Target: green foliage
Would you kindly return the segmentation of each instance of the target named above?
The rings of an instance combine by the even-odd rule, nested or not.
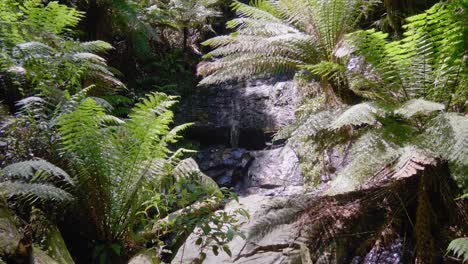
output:
[[[57,35],[70,32],[71,28],[75,27],[83,16],[83,13],[76,10],[60,4],[56,1],[50,2],[45,7],[42,1],[38,0],[27,0],[20,4],[14,0],[7,0],[0,3],[0,20],[2,25],[0,28],[0,44],[8,46],[12,46],[21,43],[35,40],[39,41],[47,39],[47,34],[52,34]]]
[[[7,166],[0,171],[0,195],[6,198],[14,205],[39,206],[47,206],[52,202],[58,205],[63,205],[71,202],[74,198],[67,190],[75,185],[73,181],[65,171],[46,161],[38,159],[16,163]]]
[[[292,127],[287,144],[294,149],[300,158],[302,170],[308,183],[317,184],[326,179],[332,179],[329,188],[329,193],[338,193],[354,190],[382,168],[410,149],[419,149],[434,153],[449,161],[450,170],[453,177],[458,183],[461,188],[466,189],[468,185],[464,173],[467,167],[468,154],[466,150],[466,145],[468,141],[468,119],[461,114],[443,112],[444,106],[440,104],[422,99],[414,99],[400,105],[383,105],[376,102],[366,102],[333,112],[327,111],[321,111],[307,114],[305,118],[299,118],[299,122]],[[329,166],[337,166],[329,163],[328,156],[337,152],[345,159],[343,166],[338,171],[328,170]]]
[[[18,111],[15,116],[8,116],[2,122],[0,128],[1,143],[0,150],[0,166],[5,166],[13,163],[31,159],[35,157],[42,157],[47,159],[51,158],[51,153],[55,149],[52,145],[53,139],[53,130],[48,115],[51,114],[50,108],[46,101],[39,97],[34,96],[27,97],[17,102]]]
[[[459,258],[462,257],[463,261],[464,262],[468,260],[468,238],[466,237],[462,237],[464,238],[459,238],[452,241],[451,242],[448,247],[447,251],[452,252],[453,252],[455,256]]]
[[[248,213],[242,209],[238,209],[231,212],[221,211],[216,211],[206,207],[198,206],[196,202],[203,201],[214,204],[223,204],[225,199],[229,198],[233,198],[238,201],[237,196],[229,190],[225,188],[219,189],[214,181],[208,183],[195,179],[184,177],[176,181],[164,194],[160,193],[155,193],[149,201],[145,202],[146,209],[142,213],[148,218],[153,218],[157,223],[161,223],[156,228],[164,233],[173,232],[176,236],[175,242],[179,241],[178,236],[184,239],[195,230],[195,243],[200,249],[200,258],[204,259],[206,250],[211,249],[215,255],[219,255],[219,251],[223,251],[230,256],[232,255],[228,245],[227,244],[237,236],[245,237],[240,231],[240,227],[243,223],[237,216],[242,215],[248,218]],[[153,242],[161,247],[158,252],[160,254],[166,251],[164,243],[157,238]],[[174,208],[183,210],[174,213]],[[151,221],[150,229],[155,227]],[[208,176],[202,176],[212,181]],[[187,167],[186,165],[180,164],[182,167]]]
[[[97,229],[100,238],[107,241],[120,241],[127,236],[136,223],[136,214],[152,190],[161,190],[165,187],[164,183],[182,150],[172,153],[168,147],[179,139],[178,133],[189,125],[183,125],[170,129],[173,113],[168,109],[176,103],[175,98],[162,94],[150,94],[133,108],[128,120],[124,122],[106,114],[103,108],[91,99],[84,100],[75,111],[64,115],[60,118],[58,123],[64,155],[72,161],[71,168],[75,173],[82,189],[80,199],[88,209]]]
[[[46,7],[40,0],[28,0],[21,4],[14,1],[7,1],[2,3],[3,7],[0,16],[4,18],[6,23],[0,32],[0,71],[10,76],[16,83],[10,83],[9,86],[13,87],[17,86],[22,96],[30,96],[36,94],[40,94],[60,102],[69,93],[73,94],[82,89],[84,85],[95,83],[100,89],[117,88],[125,87],[115,76],[116,71],[108,67],[104,58],[98,55],[113,49],[111,45],[102,41],[79,42],[71,40],[69,36],[82,17],[83,13],[56,2],[50,2]]]
[[[467,37],[466,24],[467,19],[466,12],[466,5],[461,1],[451,1],[447,3],[438,3],[424,13],[407,18],[407,23],[404,27],[406,31],[402,40],[387,42],[388,35],[374,30],[358,31],[350,35],[350,39],[356,48],[356,52],[364,57],[373,67],[381,79],[375,86],[379,88],[373,90],[374,94],[368,97],[372,99],[401,101],[419,97],[423,97],[463,109],[467,99],[466,91],[467,79],[466,56],[466,41]],[[359,90],[360,86],[356,86],[352,89]]]
[[[191,37],[197,38],[200,33],[206,31],[212,31],[210,20],[215,17],[221,16],[221,13],[217,10],[217,6],[220,0],[173,0],[163,1],[159,0],[154,4],[147,8],[148,12],[146,18],[151,23],[156,25],[159,27],[167,27],[176,30],[181,34],[182,44],[182,49],[186,49],[190,43],[192,47],[194,41],[188,39]],[[197,50],[193,50],[197,53],[201,53]]]

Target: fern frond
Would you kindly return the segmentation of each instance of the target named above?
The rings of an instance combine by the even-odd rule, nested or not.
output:
[[[74,185],[72,178],[62,169],[46,161],[41,159],[36,159],[38,160],[33,160],[15,163],[8,166],[2,169],[3,175],[0,179],[5,180],[17,180],[26,181],[37,180],[44,181],[44,179],[47,183],[52,176],[51,182],[52,181],[58,180],[72,186]],[[37,176],[41,176],[38,180]]]
[[[448,252],[453,252],[454,255],[459,258],[462,257],[463,257],[463,262],[468,261],[468,237],[461,237],[463,238],[458,238],[450,242],[450,243],[447,249]]]
[[[169,147],[178,140],[180,132],[190,125],[183,125],[172,128],[173,113],[169,109],[177,102],[176,97],[158,93],[153,93],[148,95],[135,105],[127,120],[121,120],[106,114],[104,108],[90,98],[85,99],[75,110],[62,116],[58,122],[64,154],[74,161],[72,166],[82,187],[87,195],[81,196],[80,200],[94,207],[87,208],[93,212],[93,217],[101,231],[99,235],[114,240],[122,239],[136,223],[137,219],[136,214],[141,208],[142,203],[147,199],[151,189],[165,191],[163,183],[170,173],[180,155],[181,151],[173,153]]]
[[[449,166],[453,177],[463,189],[468,188],[468,181],[466,175],[466,171],[468,168],[468,117],[454,113],[446,113],[438,116],[429,123],[424,132],[420,137],[420,142],[422,146],[433,151],[449,161]]]
[[[49,202],[55,202],[61,204],[66,204],[72,202],[74,199],[72,195],[62,189],[49,184],[27,183],[15,182],[9,181],[4,182],[0,182],[0,195],[9,199],[16,199],[29,205],[36,205]]]
[[[58,3],[59,2],[50,2],[45,7],[41,0],[26,0],[20,8],[27,20],[24,23],[31,27],[55,34],[60,34],[69,30],[77,25],[84,14],[83,12],[77,10]]]
[[[405,27],[406,31],[402,40],[388,42],[386,34],[372,30],[360,31],[351,34],[349,38],[356,49],[356,53],[363,55],[374,68],[383,81],[384,89],[378,89],[381,94],[393,95],[389,91],[398,91],[398,100],[407,100],[421,97],[439,101],[450,102],[455,95],[458,97],[462,96],[462,101],[466,101],[466,97],[461,90],[460,86],[466,78],[466,48],[466,32],[461,25],[466,22],[466,8],[461,7],[459,0],[448,3],[438,3],[423,13],[408,18]]]
[[[399,157],[401,150],[394,144],[383,139],[381,135],[374,131],[369,131],[359,138],[352,146],[348,155],[352,157],[352,161],[339,171],[338,172],[336,178],[331,183],[329,188],[325,193],[332,195],[356,190],[358,187],[389,163]]]
[[[248,230],[248,234],[247,238],[249,241],[256,242],[282,225],[290,224],[297,220],[297,219],[309,203],[310,195],[298,194],[291,197],[283,197],[274,199],[269,202],[262,211],[256,212],[252,217],[259,216],[259,217],[255,222]]]
[[[98,41],[93,41],[83,42],[79,43],[79,47],[78,47],[77,51],[91,53],[102,53],[110,50],[113,49],[112,45],[104,41],[96,40]]]
[[[395,113],[401,115],[407,119],[413,117],[417,115],[428,115],[434,112],[439,111],[443,111],[446,107],[442,104],[425,100],[423,99],[413,99],[404,103],[401,107],[396,110],[395,109]]]
[[[191,158],[180,161],[173,171],[173,174],[177,180],[185,178],[190,178],[190,177],[198,183],[207,188],[207,190],[216,190],[216,192],[220,192],[218,184],[214,180],[208,176],[201,172],[196,161]]]
[[[263,77],[269,74],[295,72],[302,66],[309,65],[307,68],[327,79],[335,79],[342,78],[344,69],[343,65],[338,65],[332,55],[335,49],[342,41],[345,32],[349,32],[356,24],[356,17],[360,17],[360,13],[365,2],[357,0],[350,1],[334,0],[330,1],[306,0],[280,1],[272,0],[260,0],[248,5],[235,1],[232,6],[238,17],[227,23],[228,28],[234,28],[236,32],[228,36],[216,37],[203,43],[215,49],[206,55],[204,59],[212,59],[212,61],[201,62],[198,73],[204,77],[200,84],[216,84],[231,80],[241,80],[254,77]],[[323,62],[316,66],[310,66],[319,63]]]
[[[366,103],[357,104],[352,106],[344,112],[330,124],[329,128],[336,130],[340,129],[346,126],[360,126],[364,124],[369,125],[375,125],[377,122],[377,116],[383,112],[374,104],[366,102]]]

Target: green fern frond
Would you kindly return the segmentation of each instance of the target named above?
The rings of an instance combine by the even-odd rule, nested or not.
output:
[[[8,166],[2,169],[3,175],[0,179],[5,180],[16,180],[29,181],[33,180],[48,181],[48,178],[52,177],[52,181],[58,180],[64,183],[68,184],[72,186],[74,185],[72,178],[62,169],[46,161],[41,159],[36,159],[38,160],[33,160],[15,163]],[[39,180],[36,176],[40,176]]]
[[[422,115],[426,116],[434,112],[441,111],[445,110],[445,106],[442,104],[425,100],[423,99],[413,99],[404,103],[401,107],[396,110],[395,111],[396,114],[401,115],[407,119],[413,117],[417,115]]]
[[[331,183],[326,193],[332,195],[356,190],[358,187],[389,163],[399,157],[401,150],[398,146],[390,142],[384,140],[380,134],[374,131],[369,131],[359,138],[352,146],[348,155],[352,158],[351,162],[339,171],[337,172],[337,176]]]
[[[466,78],[466,32],[462,24],[466,23],[466,6],[464,9],[460,1],[453,1],[444,3],[438,3],[423,13],[408,18],[405,27],[406,31],[402,40],[394,41],[387,41],[388,35],[374,30],[360,31],[351,34],[349,38],[356,49],[356,53],[362,55],[373,67],[383,82],[379,84],[384,87],[376,89],[385,101],[385,93],[389,99],[396,96],[393,91],[398,92],[397,100],[407,100],[421,97],[438,101],[449,102],[456,97],[457,104],[462,104],[466,101],[466,97],[461,86]]]
[[[84,13],[77,10],[58,3],[54,1],[49,3],[45,7],[42,1],[38,0],[27,0],[20,6],[20,10],[23,12],[26,19],[24,23],[31,27],[55,34],[60,34],[69,30],[77,25],[84,14]]]
[[[54,49],[48,45],[45,44],[40,42],[34,41],[30,41],[32,42],[27,42],[19,44],[16,47],[27,55],[40,56],[48,55],[54,52]]]
[[[7,199],[11,200],[11,199],[15,200],[16,199],[29,205],[36,205],[51,202],[55,202],[59,204],[66,204],[72,202],[74,199],[72,195],[62,189],[49,184],[27,183],[15,182],[9,181],[4,182],[0,182],[0,196],[6,197]]]
[[[383,112],[376,105],[372,103],[367,102],[359,104],[352,106],[344,112],[330,124],[329,129],[337,130],[347,126],[360,126],[364,124],[369,125],[374,125],[378,123],[377,116]]]
[[[77,50],[81,52],[96,53],[102,53],[110,50],[113,49],[112,45],[104,41],[96,40],[98,41],[93,41],[83,42],[79,43],[79,46]]]
[[[446,113],[438,116],[429,123],[424,132],[419,138],[422,146],[433,151],[449,161],[449,166],[453,177],[465,191],[468,187],[468,181],[466,175],[466,171],[468,168],[468,117],[454,113]]]
[[[262,77],[272,74],[295,72],[302,66],[330,80],[343,78],[344,65],[339,64],[337,59],[333,57],[334,50],[342,41],[344,34],[350,31],[356,24],[367,1],[356,0],[350,1],[335,0],[331,1],[318,1],[296,0],[292,1],[260,0],[248,5],[235,1],[232,6],[238,17],[228,22],[226,27],[236,29],[232,35],[213,38],[203,44],[215,49],[204,57],[212,60],[203,62],[199,66],[198,73],[204,77],[200,85],[221,83],[230,80],[241,80],[254,77]]]
[[[322,62],[312,65],[307,65],[299,67],[307,70],[312,73],[330,80],[334,80],[336,82],[346,82],[345,71],[346,73],[347,68],[343,65],[329,61],[322,61]]]
[[[175,176],[176,180],[190,177],[198,183],[199,183],[203,186],[208,190],[213,190],[219,193],[220,191],[218,184],[214,180],[208,176],[201,172],[196,161],[191,158],[181,161],[174,169],[172,173]]]
[[[95,206],[87,208],[93,212],[96,222],[101,231],[100,236],[115,240],[122,239],[136,223],[137,219],[136,214],[152,190],[166,191],[164,181],[170,175],[180,156],[181,150],[173,153],[169,146],[177,141],[180,132],[187,128],[189,124],[172,127],[173,112],[169,109],[177,102],[175,97],[160,93],[153,93],[148,95],[136,104],[126,120],[121,120],[106,114],[104,108],[96,103],[93,99],[87,98],[73,111],[62,116],[58,122],[64,154],[74,161],[71,168],[77,173],[77,179],[87,195],[81,196],[80,200],[86,204]]]
[[[310,206],[309,196],[298,194],[291,197],[274,199],[268,203],[262,211],[256,212],[255,216],[259,216],[254,225],[249,228],[247,237],[248,241],[256,242],[282,225],[290,224],[297,220],[297,219],[309,203]]]
[[[463,262],[468,261],[468,237],[461,237],[463,238],[458,238],[450,242],[450,243],[447,249],[448,252],[453,252],[454,255],[459,258],[461,257],[463,258]]]

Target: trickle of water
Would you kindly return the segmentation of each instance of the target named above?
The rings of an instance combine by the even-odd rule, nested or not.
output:
[[[230,124],[231,125],[230,134],[230,144],[232,148],[238,148],[239,146],[239,117],[240,113],[239,104],[238,104],[235,100],[231,101],[231,112],[232,110]]]

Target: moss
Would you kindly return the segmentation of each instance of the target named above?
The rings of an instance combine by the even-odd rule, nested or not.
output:
[[[33,214],[31,220],[34,223],[35,241],[39,244],[35,245],[45,252],[45,253],[56,261],[62,264],[73,264],[74,262],[69,252],[62,236],[58,228],[49,220],[45,217],[44,213],[37,209],[33,210]]]
[[[40,249],[41,248],[37,246],[33,246],[33,256],[34,262],[32,263],[39,264],[61,264],[49,256],[48,257],[47,253]]]

